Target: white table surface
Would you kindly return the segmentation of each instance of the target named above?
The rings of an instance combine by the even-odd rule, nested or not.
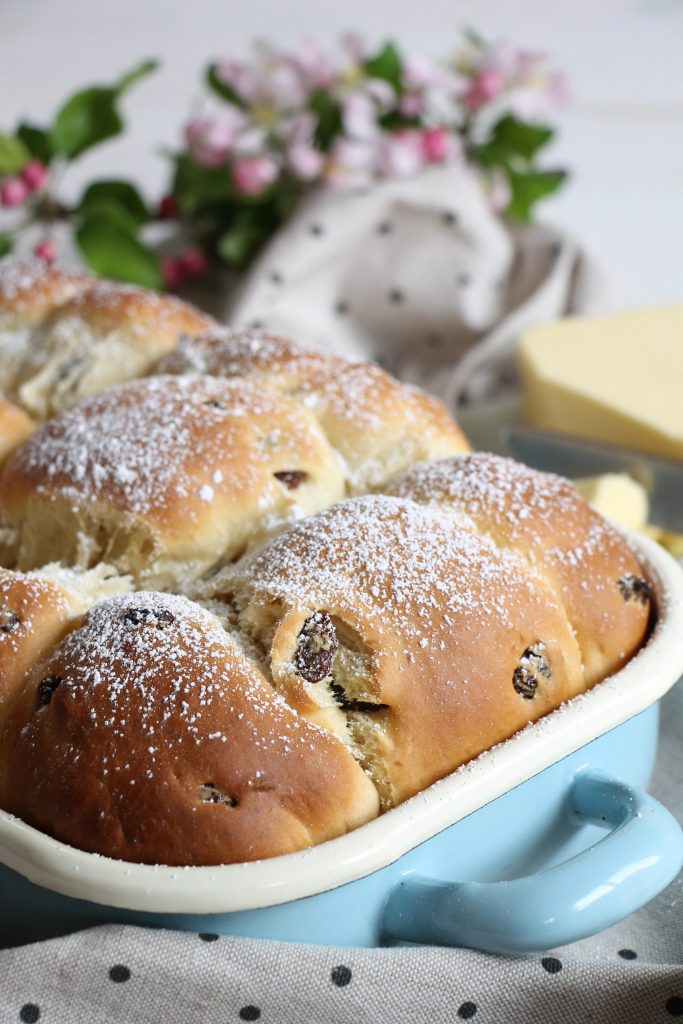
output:
[[[93,175],[134,176],[150,195],[159,195],[167,172],[160,148],[177,144],[180,126],[200,93],[200,70],[210,57],[243,54],[250,39],[259,35],[291,44],[306,35],[328,40],[345,28],[359,28],[372,41],[391,35],[418,52],[439,56],[449,51],[460,26],[471,25],[483,34],[551,53],[570,80],[574,101],[560,116],[561,131],[552,159],[573,169],[572,182],[559,197],[546,203],[542,214],[580,237],[621,285],[626,305],[639,305],[683,299],[683,6],[681,0],[403,0],[347,0],[341,5],[325,0],[249,0],[248,4],[221,0],[0,0],[0,129],[12,127],[18,115],[46,118],[68,91],[92,82],[109,80],[144,56],[159,56],[164,69],[137,88],[125,103],[131,131],[82,160],[68,178],[73,188]]]

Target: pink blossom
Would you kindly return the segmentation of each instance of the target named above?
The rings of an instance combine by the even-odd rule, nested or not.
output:
[[[400,100],[399,108],[402,114],[407,117],[419,117],[423,110],[423,98],[417,93],[406,93]]]
[[[205,167],[217,167],[224,163],[235,144],[239,133],[247,122],[244,114],[232,105],[226,105],[215,117],[196,117],[186,126],[185,134],[190,154],[195,162]]]
[[[54,262],[57,257],[57,249],[53,241],[49,239],[43,239],[34,246],[33,253],[38,259],[50,264]]]
[[[29,189],[25,183],[18,177],[9,177],[0,186],[0,204],[8,208],[20,205],[25,201],[29,194]]]
[[[381,175],[385,177],[408,177],[420,171],[425,163],[425,157],[422,139],[422,132],[416,129],[406,129],[383,135],[380,141],[378,168]]]
[[[423,151],[426,161],[430,163],[437,163],[446,161],[453,154],[453,145],[451,136],[443,127],[436,127],[425,130],[422,135],[422,141]]]
[[[20,173],[21,179],[30,191],[38,190],[44,186],[48,178],[48,171],[45,165],[36,158],[27,162],[22,169]]]
[[[325,162],[322,154],[310,144],[295,144],[288,148],[286,152],[287,166],[300,181],[312,181],[320,176]]]
[[[307,99],[308,89],[303,76],[294,59],[265,41],[259,40],[253,44],[253,60],[247,65],[232,61],[220,61],[216,66],[216,73],[219,79],[234,89],[240,98],[250,105],[266,105],[278,110],[294,109],[304,105]]]
[[[377,114],[375,105],[369,96],[361,92],[355,92],[348,96],[342,104],[342,124],[345,132],[350,138],[367,141],[376,137],[380,131],[377,122]]]
[[[485,103],[490,102],[501,94],[505,88],[506,83],[504,77],[499,71],[492,68],[484,69],[472,79],[469,89],[463,98],[464,105],[471,110],[475,110]]]
[[[277,164],[268,156],[245,156],[237,159],[232,168],[232,182],[237,192],[244,195],[259,195],[270,185],[275,181],[278,176],[279,170]]]

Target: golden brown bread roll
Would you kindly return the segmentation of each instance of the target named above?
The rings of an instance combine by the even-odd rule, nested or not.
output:
[[[181,333],[189,335],[210,329],[216,323],[212,318],[180,300],[128,285],[107,281],[98,281],[85,290],[78,291],[51,312],[33,333],[15,385],[16,398],[35,418],[44,419],[70,408],[92,395],[115,384],[143,376],[162,355],[172,349]]]
[[[190,580],[224,560],[230,560],[270,529],[332,503],[343,495],[344,483],[339,464],[312,415],[287,397],[258,390],[241,381],[184,377],[154,377],[114,388],[51,421],[12,454],[0,473],[0,557],[5,564],[25,571],[56,559],[83,569],[103,560],[148,586],[182,589]]]
[[[260,332],[223,330],[192,338],[182,338],[176,350],[162,360],[154,372],[163,373],[201,373],[215,376],[246,378],[261,387],[288,395],[302,403],[316,416],[330,443],[345,461],[349,493],[360,493],[380,487],[394,474],[418,460],[448,455],[469,450],[469,445],[444,406],[434,398],[417,388],[397,381],[377,366],[366,362],[353,361],[303,348],[283,338]]]
[[[510,550],[540,574],[562,604],[579,643],[588,687],[618,670],[639,648],[647,631],[650,608],[648,588],[637,559],[619,533],[591,508],[569,481],[553,474],[541,473],[509,459],[479,452],[463,456],[415,465],[387,487],[388,492],[404,498],[467,513],[479,531],[500,547]]]
[[[182,597],[141,592],[99,603],[28,678],[0,731],[0,804],[34,826],[82,849],[137,862],[175,864],[211,864],[250,860],[286,853],[332,838],[371,819],[379,809],[374,787],[338,738],[306,722],[286,706],[211,614]]]
[[[62,570],[56,566],[48,566],[39,574],[27,575],[0,569],[0,721],[25,674],[34,663],[40,661],[65,633],[72,622],[97,600],[119,593],[125,593],[129,588],[129,581],[114,574],[109,567],[101,566],[89,573],[81,575]]]
[[[277,689],[301,715],[338,734],[352,749],[377,786],[384,807],[393,806],[584,689],[578,646],[560,603],[541,579],[509,552],[501,550],[448,510],[424,507],[402,499],[376,495],[346,501],[296,524],[235,566],[218,575],[203,588],[204,595],[231,599],[239,610],[239,624],[260,647]]]
[[[35,430],[35,425],[23,410],[4,399],[0,395],[0,463],[2,463],[9,454]]]
[[[32,332],[50,312],[54,308],[92,285],[95,279],[82,271],[49,266],[41,260],[19,260],[12,258],[0,259],[0,392],[12,393],[18,373],[28,352]]]

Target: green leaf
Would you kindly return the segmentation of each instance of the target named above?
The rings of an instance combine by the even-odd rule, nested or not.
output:
[[[35,126],[25,123],[21,123],[16,134],[22,141],[28,150],[31,156],[39,160],[45,164],[49,163],[53,155],[53,151],[48,132]]]
[[[241,99],[233,88],[218,76],[216,64],[210,64],[207,69],[205,79],[208,86],[216,95],[229,102],[241,107],[244,105]]]
[[[87,266],[101,276],[134,283],[159,290],[162,286],[162,277],[158,259],[153,251],[142,244],[115,221],[103,217],[86,221],[76,232],[76,241]]]
[[[510,202],[506,211],[507,215],[514,219],[524,221],[530,220],[531,210],[538,201],[551,195],[562,185],[566,178],[566,171],[531,171],[523,174],[508,168],[508,178],[512,193]]]
[[[157,70],[161,63],[154,59],[148,59],[120,77],[118,83],[113,87],[118,97],[121,95],[140,80]]]
[[[398,93],[402,89],[402,65],[400,55],[396,47],[392,42],[387,42],[375,57],[369,59],[365,64],[365,70],[370,77],[381,79],[389,83]]]
[[[318,89],[313,92],[309,101],[309,108],[316,118],[317,123],[314,135],[314,141],[317,148],[324,152],[328,152],[334,140],[342,131],[342,123],[341,108],[337,100],[332,97],[330,93],[322,89]]]
[[[227,168],[208,168],[197,164],[184,154],[177,157],[172,191],[184,216],[194,216],[201,210],[226,202],[229,198],[229,181]]]
[[[0,134],[0,175],[11,175],[17,173],[30,158],[30,153],[21,139],[14,136]]]
[[[55,151],[71,159],[76,157],[89,148],[120,133],[124,126],[115,103],[123,92],[142,77],[150,73],[157,65],[152,61],[147,61],[125,75],[113,87],[93,86],[78,92],[69,98],[57,114],[50,135],[50,142]]]
[[[258,217],[252,209],[247,208],[238,211],[232,220],[230,228],[222,234],[217,243],[217,252],[225,262],[236,269],[243,269],[253,257],[269,235],[271,230],[269,224]]]
[[[531,160],[537,152],[551,141],[555,133],[551,127],[540,124],[523,122],[508,114],[496,123],[492,133],[492,140],[495,145],[504,149],[510,154],[514,154],[527,160]]]
[[[0,234],[0,258],[8,254],[12,249],[13,244],[12,240],[10,236],[4,234]]]
[[[95,182],[86,189],[76,209],[86,219],[91,219],[103,208],[110,212],[118,209],[123,219],[132,224],[133,229],[146,223],[152,218],[145,202],[136,187],[127,181],[111,179]]]

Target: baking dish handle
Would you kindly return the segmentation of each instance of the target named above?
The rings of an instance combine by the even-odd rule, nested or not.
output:
[[[508,881],[450,883],[413,874],[407,876],[390,892],[383,921],[385,935],[390,940],[466,947],[505,954],[531,953],[591,936],[627,916],[653,898],[676,876],[683,862],[683,832],[671,813],[644,791],[597,771],[586,768],[575,775],[569,794],[570,810],[577,821],[610,828],[608,834],[591,847],[559,865],[537,874]]]

